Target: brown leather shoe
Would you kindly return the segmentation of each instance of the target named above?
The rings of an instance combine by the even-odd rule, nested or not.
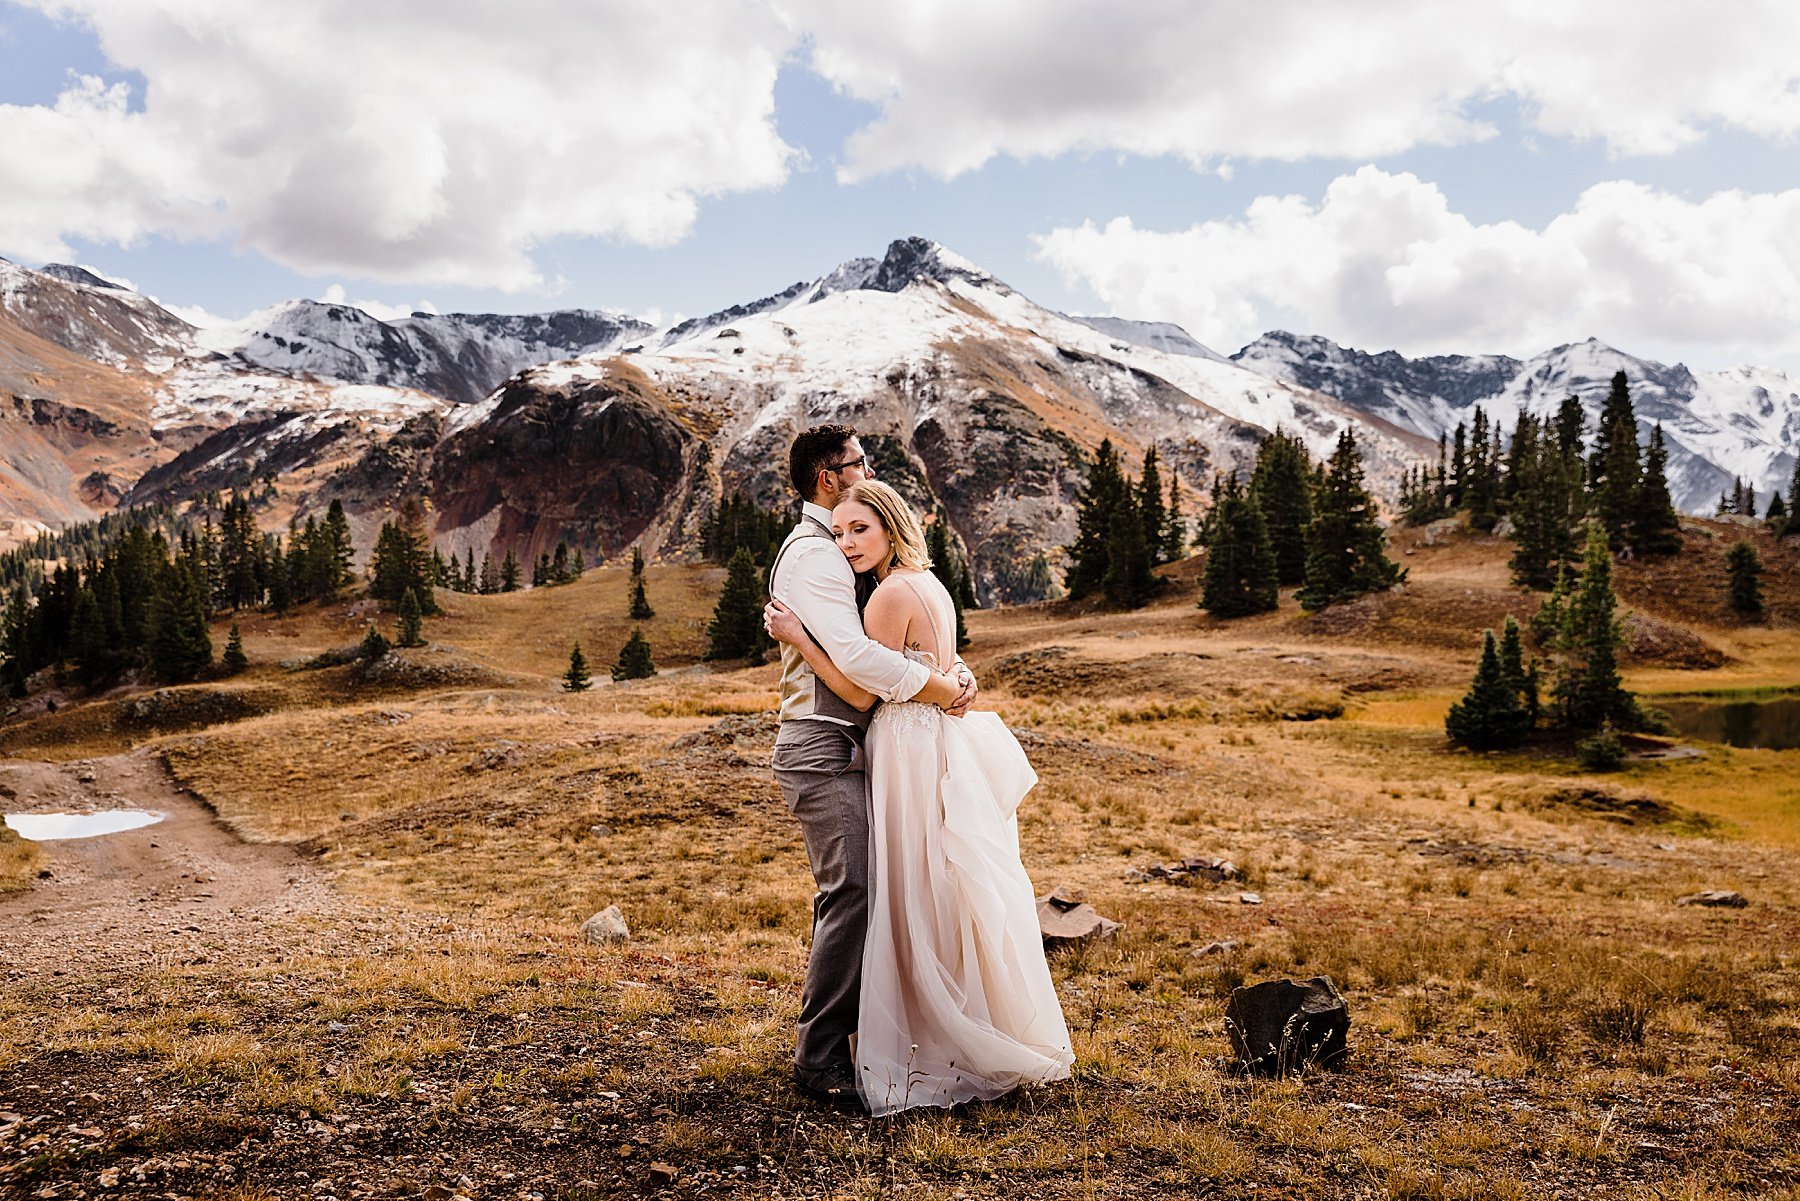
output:
[[[867,1107],[855,1085],[853,1068],[850,1064],[839,1062],[817,1069],[795,1068],[794,1079],[796,1089],[803,1095],[821,1104],[852,1111],[867,1112]]]

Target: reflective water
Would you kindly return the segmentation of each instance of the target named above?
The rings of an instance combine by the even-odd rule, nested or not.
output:
[[[4,823],[24,839],[35,841],[48,841],[93,837],[143,827],[163,820],[165,814],[134,809],[80,814],[59,813],[43,814],[6,814]]]
[[[1654,706],[1668,713],[1676,729],[1685,736],[1734,746],[1779,749],[1800,749],[1800,697],[1784,697],[1765,701],[1719,701],[1685,700],[1653,701]]]

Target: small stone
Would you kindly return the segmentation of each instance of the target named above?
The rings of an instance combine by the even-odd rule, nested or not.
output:
[[[425,1188],[421,1195],[421,1201],[452,1201],[455,1195],[455,1190],[447,1186],[439,1184],[433,1184]]]
[[[635,1152],[635,1148],[632,1143],[626,1142],[619,1146],[617,1153],[620,1158],[630,1158]]]
[[[609,837],[613,832],[612,827],[604,823],[598,823],[589,827],[589,832],[596,837]]]
[[[1241,904],[1248,905],[1259,905],[1263,904],[1263,899],[1260,894],[1253,892],[1244,892],[1239,894],[1238,900]]]
[[[1086,901],[1086,890],[1077,886],[1065,884],[1059,886],[1050,893],[1046,899],[1053,905],[1065,911],[1072,910]]]
[[[348,1033],[349,1027],[345,1024],[335,1020],[327,1023],[326,1029],[328,1033],[336,1035]]]
[[[1237,951],[1241,944],[1235,940],[1219,940],[1195,949],[1190,952],[1190,958],[1198,959],[1218,955],[1228,954]]]
[[[658,1161],[651,1164],[649,1170],[649,1177],[652,1183],[659,1186],[666,1186],[674,1183],[678,1176],[678,1169],[674,1166],[665,1162]]]
[[[1749,904],[1748,900],[1736,891],[1724,890],[1706,890],[1678,898],[1677,905],[1695,905],[1707,907],[1745,908]]]
[[[629,928],[618,905],[612,905],[588,918],[580,928],[581,935],[587,942],[599,945],[626,940],[630,937]]]

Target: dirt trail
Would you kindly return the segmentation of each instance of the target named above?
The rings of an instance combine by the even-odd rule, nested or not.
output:
[[[132,808],[164,813],[164,820],[143,828],[97,837],[40,842],[50,876],[23,893],[0,902],[0,961],[11,979],[168,963],[196,962],[223,951],[250,956],[278,941],[290,918],[333,913],[339,904],[317,869],[289,848],[246,844],[227,831],[204,805],[176,787],[156,756],[142,751],[64,764],[0,759],[0,810],[9,813],[83,813]]]

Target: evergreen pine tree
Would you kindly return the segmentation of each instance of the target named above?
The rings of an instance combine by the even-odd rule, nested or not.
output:
[[[1111,536],[1107,552],[1109,563],[1102,583],[1108,602],[1121,608],[1134,609],[1146,605],[1159,583],[1151,571],[1150,548],[1146,539],[1144,525],[1128,483],[1125,494],[1114,511],[1110,529]]]
[[[350,580],[354,550],[348,522],[341,500],[334,499],[328,509],[327,517],[320,527],[323,544],[321,554],[324,565],[319,573],[324,583],[324,598],[331,597]]]
[[[1460,701],[1451,705],[1445,717],[1445,732],[1451,740],[1471,749],[1482,750],[1499,749],[1519,745],[1529,731],[1527,715],[1513,686],[1505,679],[1501,656],[1497,653],[1494,635],[1491,629],[1484,632],[1482,656],[1469,691]]]
[[[1077,531],[1075,541],[1068,548],[1069,565],[1064,576],[1064,586],[1070,598],[1079,598],[1101,589],[1107,576],[1114,514],[1123,504],[1129,492],[1110,438],[1101,443],[1077,508]]]
[[[1180,478],[1172,472],[1170,477],[1168,497],[1165,509],[1165,528],[1163,534],[1161,557],[1164,562],[1176,562],[1187,556],[1187,530],[1180,504]]]
[[[704,657],[710,660],[747,658],[753,662],[761,662],[769,641],[763,627],[763,601],[755,561],[748,549],[741,547],[733,553],[727,569],[727,577],[708,629],[709,647]]]
[[[1574,470],[1575,465],[1580,463],[1584,446],[1586,419],[1585,411],[1578,396],[1571,394],[1560,403],[1554,424],[1556,446],[1570,465],[1570,479],[1578,490],[1585,479],[1585,467],[1579,472]]]
[[[955,616],[956,634],[956,646],[959,651],[969,645],[962,595],[964,588],[958,567],[953,557],[948,535],[948,519],[941,512],[927,530],[927,553],[931,563],[931,570],[943,585],[952,598]]]
[[[270,608],[279,616],[284,616],[293,604],[293,597],[288,566],[279,537],[274,537],[270,544],[268,554],[269,572],[268,597]]]
[[[1162,479],[1159,467],[1157,448],[1153,444],[1146,451],[1143,470],[1137,485],[1135,505],[1144,528],[1144,540],[1149,563],[1153,566],[1166,562],[1162,555],[1165,542],[1167,514],[1163,496]]]
[[[68,657],[72,660],[82,683],[91,688],[115,669],[114,653],[108,639],[105,620],[95,590],[92,586],[84,586],[79,593],[73,613],[69,633]]]
[[[569,559],[569,548],[566,540],[559,540],[552,555],[551,562],[551,583],[562,584],[568,582],[570,578]],[[484,569],[484,578],[486,573]]]
[[[1448,511],[1453,512],[1461,509],[1465,502],[1464,496],[1468,478],[1467,433],[1465,424],[1459,421],[1454,431],[1448,490]]]
[[[1681,551],[1682,543],[1678,518],[1669,491],[1666,475],[1667,454],[1661,426],[1658,422],[1653,429],[1642,476],[1630,515],[1628,538],[1634,553],[1640,555],[1668,555]]]
[[[1275,554],[1261,507],[1245,495],[1233,477],[1224,487],[1214,512],[1214,534],[1207,548],[1200,606],[1218,617],[1229,618],[1276,609],[1278,600]]]
[[[1761,560],[1754,546],[1749,541],[1739,541],[1728,550],[1726,557],[1728,576],[1728,599],[1732,609],[1742,615],[1749,616],[1761,613],[1763,609],[1763,599],[1760,586]]]
[[[584,656],[578,640],[573,646],[568,667],[563,676],[563,690],[573,692],[586,691],[590,686],[591,682]]]
[[[1624,371],[1618,371],[1613,377],[1591,468],[1596,512],[1607,533],[1610,545],[1616,552],[1629,542],[1629,531],[1641,484],[1641,463],[1636,424],[1628,383]]]
[[[235,674],[245,669],[248,665],[248,660],[243,648],[242,638],[238,623],[234,621],[230,626],[227,643],[221,659],[222,666],[230,673]]]
[[[634,620],[646,620],[655,616],[654,611],[647,599],[645,579],[645,563],[640,547],[633,546],[630,573],[630,584],[629,617]]]
[[[1780,491],[1773,491],[1765,515],[1765,523],[1778,534],[1782,531],[1787,517],[1787,509]]]
[[[1573,460],[1562,453],[1559,442],[1539,437],[1535,442],[1529,458],[1522,463],[1511,507],[1515,550],[1509,562],[1513,583],[1540,591],[1552,587],[1561,568],[1576,561],[1572,513],[1576,488],[1570,473]]]
[[[191,565],[179,561],[164,564],[152,603],[150,665],[155,675],[164,682],[177,683],[194,679],[211,664],[213,651],[208,629],[206,609]]]
[[[521,579],[521,566],[515,550],[509,546],[503,559],[500,578],[500,590],[504,593],[510,593],[519,590]]]
[[[617,661],[611,670],[612,680],[619,681],[648,678],[656,675],[656,669],[651,657],[651,649],[641,630],[636,628],[624,645]]]
[[[398,644],[402,647],[416,647],[424,645],[422,637],[422,611],[414,589],[408,588],[401,596],[398,607],[397,622],[397,634]]]
[[[1474,412],[1469,464],[1469,477],[1464,499],[1470,513],[1470,527],[1481,532],[1491,532],[1498,522],[1499,484],[1497,460],[1493,453],[1489,423],[1484,410],[1478,405]]]
[[[387,655],[392,648],[392,644],[380,630],[377,625],[371,622],[359,647],[359,658],[368,663],[372,663]]]
[[[1500,646],[1500,662],[1503,679],[1516,696],[1522,697],[1526,688],[1527,676],[1524,664],[1521,630],[1516,620],[1509,614],[1505,619]]]
[[[571,579],[578,579],[585,573],[586,567],[584,553],[580,547],[575,547],[573,554],[573,561],[571,571]]]
[[[1373,500],[1364,487],[1361,457],[1351,427],[1345,426],[1332,456],[1324,486],[1315,499],[1316,514],[1308,530],[1305,580],[1297,599],[1304,608],[1311,610],[1354,599],[1369,592],[1387,589],[1405,579],[1405,571],[1386,556],[1384,534],[1377,521]]]
[[[1800,532],[1800,453],[1796,453],[1794,466],[1786,502],[1787,518],[1780,532],[1782,538]]]
[[[1311,460],[1301,439],[1279,428],[1259,446],[1248,497],[1261,511],[1275,559],[1276,579],[1281,586],[1299,585],[1305,580],[1308,531],[1314,516]]]
[[[499,573],[490,550],[484,553],[481,564],[478,582],[478,592],[483,595],[490,595],[498,592],[500,584]]]
[[[1567,600],[1555,648],[1560,656],[1553,692],[1562,726],[1583,730],[1596,729],[1609,722],[1622,728],[1633,728],[1640,718],[1634,697],[1623,686],[1617,665],[1617,648],[1621,633],[1616,613],[1617,599],[1611,584],[1612,557],[1605,531],[1598,522],[1590,522],[1581,576]]]

